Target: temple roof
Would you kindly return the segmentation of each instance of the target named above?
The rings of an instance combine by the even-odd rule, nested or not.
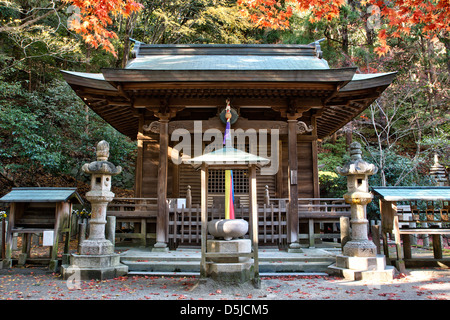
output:
[[[152,118],[158,108],[167,107],[177,110],[198,107],[199,113],[217,107],[227,98],[232,98],[232,103],[242,108],[256,108],[263,103],[271,107],[275,112],[279,112],[278,121],[286,117],[286,110],[294,104],[303,110],[313,110],[322,114],[317,119],[318,138],[322,138],[339,129],[369,106],[395,78],[395,73],[356,74],[357,68],[330,68],[324,59],[318,42],[307,45],[150,45],[137,44],[133,52],[134,56],[125,68],[103,68],[100,73],[86,73],[70,71],[62,71],[64,78],[87,105],[120,132],[135,140],[138,133],[139,117]]]
[[[315,50],[311,46],[297,45],[286,45],[281,47],[278,45],[145,45],[141,45],[136,51],[136,58],[130,61],[125,69],[146,70],[308,70],[329,69],[328,63],[325,60],[318,57]]]

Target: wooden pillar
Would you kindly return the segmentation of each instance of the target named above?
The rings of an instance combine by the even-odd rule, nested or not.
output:
[[[433,234],[432,237],[433,245],[433,249],[434,259],[442,259],[443,257],[442,250],[441,235],[439,234]]]
[[[399,229],[399,221],[398,217],[395,212],[393,224],[393,230],[396,247],[397,258],[396,262],[396,266],[399,272],[404,273],[406,272],[405,268],[405,264],[403,254],[401,243],[401,239]]]
[[[157,185],[158,195],[157,199],[158,203],[158,208],[156,230],[156,242],[154,246],[157,250],[167,248],[167,235],[166,220],[168,212],[166,212],[167,194],[167,184],[168,162],[168,142],[169,138],[168,127],[169,120],[166,118],[160,118],[159,122],[160,126],[160,146],[158,176],[158,187]]]
[[[207,221],[208,215],[207,217],[208,207],[208,183],[207,185],[208,177],[208,169],[207,165],[203,162],[201,169],[201,256],[200,273],[200,277],[205,279],[206,275],[206,257],[207,235]]]
[[[2,266],[4,268],[11,268],[12,266],[12,261],[13,239],[13,234],[12,230],[14,227],[14,221],[18,210],[23,210],[23,204],[21,203],[10,203],[10,212],[8,218],[8,224],[6,232],[5,255],[5,259]]]
[[[288,161],[289,169],[288,173],[289,187],[289,219],[288,240],[291,244],[294,243],[298,243],[299,226],[298,203],[297,171],[298,169],[297,141],[297,120],[289,119],[288,122]]]
[[[380,199],[379,204],[381,219],[381,233],[383,240],[383,252],[387,259],[389,259],[388,235],[392,233],[394,228],[394,217],[396,214],[393,203],[389,201],[385,201],[384,199]]]
[[[314,139],[311,144],[312,152],[312,168],[313,174],[314,198],[320,198],[319,174],[318,163],[318,155],[317,134],[317,123],[316,119],[318,116],[316,113],[312,118],[311,124],[313,128],[313,132],[312,133],[315,138]]]
[[[413,235],[408,234],[404,234],[400,236],[403,243],[403,251],[404,259],[410,259],[412,258],[411,241],[411,236]]]
[[[251,224],[251,228],[252,232],[251,236],[252,238],[253,254],[254,260],[254,283],[257,288],[261,287],[260,286],[259,272],[258,243],[258,229],[259,221],[258,217],[257,196],[256,168],[255,165],[250,165],[249,170],[249,192]]]
[[[143,147],[144,143],[143,139],[143,135],[144,117],[141,115],[139,119],[139,125],[137,139],[137,155],[135,167],[135,197],[137,198],[141,198],[142,196],[142,191],[143,169]]]

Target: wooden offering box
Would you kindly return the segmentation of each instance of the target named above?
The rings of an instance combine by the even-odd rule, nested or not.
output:
[[[72,211],[72,205],[78,203],[82,205],[83,201],[76,191],[76,188],[13,188],[12,191],[0,199],[0,201],[9,203],[9,208],[8,227],[6,231],[6,251],[5,260],[3,266],[8,267],[12,267],[11,253],[12,255],[12,241],[14,233],[22,234],[22,253],[19,257],[19,264],[24,264],[26,260],[30,255],[30,234],[43,234],[43,244],[52,247],[50,257],[49,269],[56,271],[58,264],[57,258],[58,250],[58,243],[61,234],[65,234],[65,242],[64,253],[68,255],[68,247],[70,239],[70,231]]]

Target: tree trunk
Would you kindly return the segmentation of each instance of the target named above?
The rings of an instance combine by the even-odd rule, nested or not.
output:
[[[130,47],[130,41],[129,39],[132,35],[137,15],[133,13],[126,19],[126,23],[124,37],[123,39],[124,43],[122,59],[121,64],[122,68],[125,68],[128,62],[129,53]]]

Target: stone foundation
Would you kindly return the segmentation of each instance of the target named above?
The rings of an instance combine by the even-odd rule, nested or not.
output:
[[[74,278],[77,280],[89,280],[91,279],[104,280],[126,275],[128,272],[128,266],[124,265],[120,263],[120,255],[114,253],[110,254],[93,255],[73,254],[70,258],[70,265],[61,265],[61,276],[66,280],[70,277]]]
[[[371,257],[352,257],[340,255],[336,257],[336,264],[329,267],[328,273],[334,275],[340,276],[346,279],[355,281],[362,280],[378,282],[385,282],[390,281],[393,279],[395,268],[391,266],[386,266],[385,255],[378,255]]]
[[[244,283],[254,279],[253,259],[246,257],[227,257],[222,257],[208,258],[206,269],[206,276],[218,282],[231,283]],[[222,253],[226,254],[239,253],[251,253],[252,248],[250,239],[235,239],[233,240],[207,240],[207,253]]]

